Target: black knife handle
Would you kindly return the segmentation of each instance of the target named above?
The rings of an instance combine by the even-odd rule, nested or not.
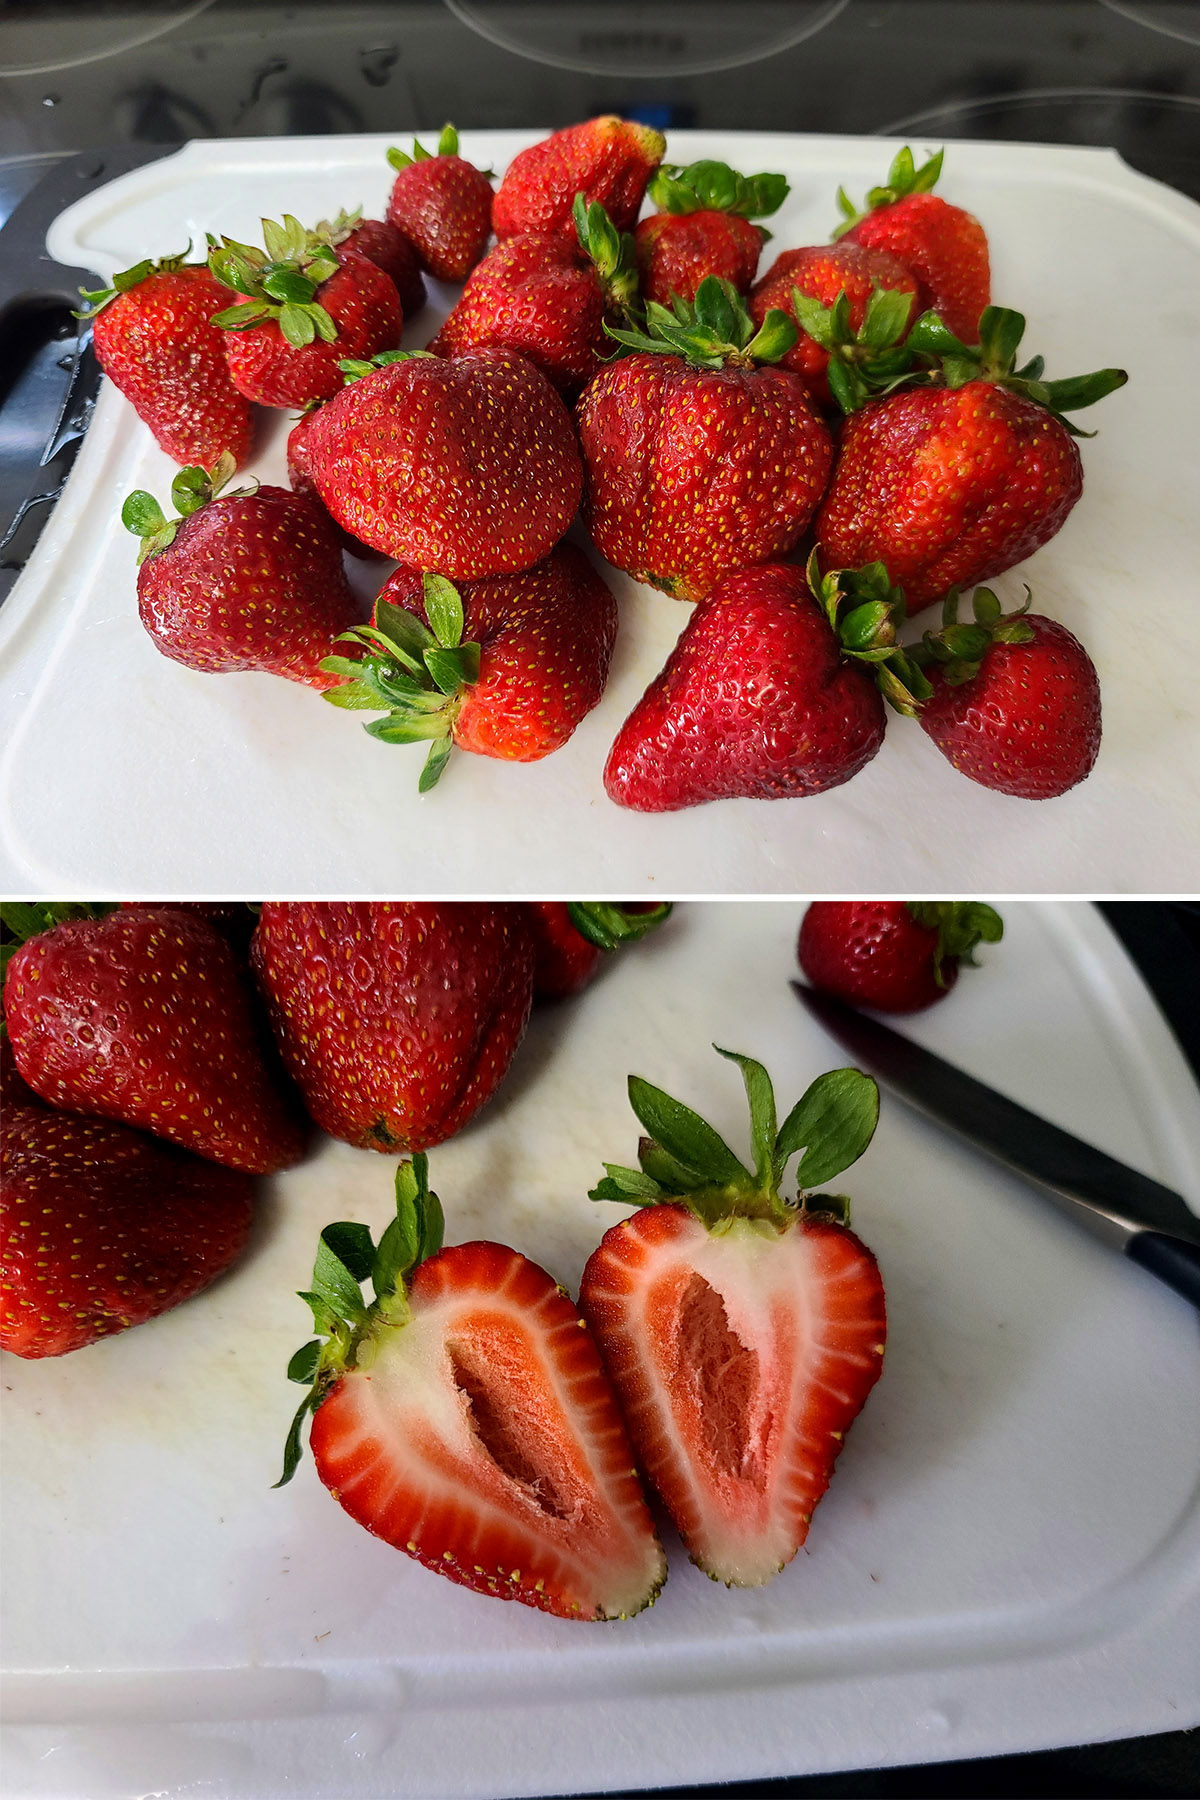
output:
[[[1200,1248],[1184,1240],[1162,1233],[1143,1231],[1132,1235],[1126,1246],[1127,1255],[1174,1289],[1200,1309]]]

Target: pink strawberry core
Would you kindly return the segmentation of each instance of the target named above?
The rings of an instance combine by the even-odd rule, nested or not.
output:
[[[698,1404],[705,1420],[707,1452],[716,1470],[762,1486],[766,1475],[755,1445],[750,1444],[749,1422],[756,1414],[761,1381],[759,1354],[744,1344],[731,1327],[720,1295],[698,1274],[693,1273],[685,1288],[680,1301],[677,1348],[679,1377],[694,1384]]]
[[[519,1485],[542,1512],[554,1518],[569,1519],[577,1515],[581,1497],[567,1498],[559,1489],[571,1483],[560,1480],[566,1471],[546,1472],[546,1420],[513,1407],[511,1395],[497,1394],[493,1344],[485,1358],[480,1347],[460,1340],[446,1345],[454,1384],[465,1400],[468,1420],[481,1447],[506,1476]],[[515,1371],[500,1371],[511,1376]]]

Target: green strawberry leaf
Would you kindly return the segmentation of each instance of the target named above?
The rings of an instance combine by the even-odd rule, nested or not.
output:
[[[453,746],[453,738],[447,733],[444,737],[437,739],[432,743],[418,781],[418,791],[423,794],[432,790],[439,780],[450,757]]]
[[[121,520],[125,529],[139,537],[150,537],[162,531],[168,524],[157,499],[141,489],[130,494],[124,502],[121,511]]]
[[[304,1420],[313,1407],[315,1393],[311,1391],[303,1399],[294,1416],[286,1438],[283,1465],[283,1471],[279,1480],[273,1484],[273,1488],[280,1488],[289,1483],[302,1457],[302,1433]]]
[[[877,1126],[879,1104],[877,1083],[854,1068],[836,1069],[818,1077],[792,1109],[779,1131],[775,1148],[775,1166],[780,1180],[787,1161],[799,1150],[805,1150],[796,1174],[802,1188],[818,1187],[851,1165],[865,1151]]]
[[[772,1179],[777,1131],[776,1107],[773,1087],[765,1067],[753,1059],[713,1044],[718,1054],[734,1062],[741,1068],[751,1115],[752,1144],[755,1160],[755,1178],[760,1186],[764,1186]]]
[[[432,648],[425,653],[425,665],[439,690],[447,696],[455,695],[464,684],[469,684],[478,678],[479,660],[479,645],[469,645],[454,649]]]
[[[750,1183],[749,1172],[709,1124],[691,1109],[639,1077],[630,1075],[628,1085],[629,1097],[635,1115],[651,1136],[694,1181],[706,1183]]]
[[[661,903],[636,910],[625,904],[614,902],[568,902],[568,910],[573,926],[585,940],[605,952],[613,952],[622,944],[639,939],[665,922],[673,910],[673,903]]]
[[[426,614],[438,644],[445,648],[452,648],[461,644],[464,619],[464,609],[459,591],[446,577],[427,572],[423,577],[423,596]]]
[[[328,1227],[321,1234],[314,1268],[312,1287],[314,1293],[328,1303],[340,1317],[357,1324],[365,1317],[366,1309],[360,1289],[360,1283],[364,1276],[354,1272],[340,1252],[340,1245],[348,1249],[357,1267],[362,1267],[362,1240],[345,1234],[365,1231],[366,1227],[356,1227],[345,1221]]]
[[[322,1346],[319,1340],[313,1340],[303,1346],[292,1356],[287,1367],[287,1379],[309,1387],[316,1375]]]

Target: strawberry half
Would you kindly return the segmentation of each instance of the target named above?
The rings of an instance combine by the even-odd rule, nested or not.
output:
[[[310,1386],[289,1432],[281,1485],[290,1479],[300,1457],[303,1421],[312,1412],[310,1444],[319,1475],[346,1511],[368,1530],[459,1585],[573,1620],[623,1619],[652,1603],[665,1578],[665,1562],[633,1466],[633,1455],[610,1384],[578,1311],[545,1271],[506,1246],[480,1241],[442,1250],[442,1206],[428,1187],[425,1156],[401,1164],[396,1177],[396,1216],[375,1246],[366,1226],[340,1222],[323,1231],[307,1301],[325,1341],[312,1340],[291,1359],[289,1378]],[[370,1278],[376,1298],[366,1304],[359,1284]]]
[[[779,1194],[787,1161],[803,1148],[797,1178],[815,1188],[839,1173],[867,1147],[878,1119],[875,1082],[851,1068],[818,1077],[778,1130],[771,1081],[762,1065],[745,1056],[719,1051],[741,1067],[750,1103],[755,1167],[752,1173],[698,1114],[636,1076],[629,1079],[630,1102],[649,1135],[640,1144],[638,1170],[612,1165],[592,1196],[643,1208],[607,1233],[585,1268],[579,1301],[618,1393],[640,1461],[671,1515],[690,1555],[712,1578],[730,1585],[759,1586],[782,1568],[805,1541],[813,1511],[829,1483],[845,1434],[880,1374],[886,1326],[883,1288],[874,1256],[847,1227],[848,1204],[841,1196],[807,1195],[788,1203]]]

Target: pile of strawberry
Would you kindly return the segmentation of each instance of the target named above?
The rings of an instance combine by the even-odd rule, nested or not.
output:
[[[619,731],[604,772],[608,795],[625,807],[661,812],[733,795],[772,798],[821,792],[851,779],[882,747],[887,703],[911,717],[964,775],[1004,793],[1038,799],[1063,793],[1091,771],[1100,741],[1099,678],[1083,646],[1063,627],[976,586],[971,622],[958,620],[959,593],[1013,568],[1058,532],[1083,490],[1077,432],[1065,416],[1121,386],[1123,371],[1046,381],[1040,356],[1018,362],[1023,315],[991,304],[988,241],[973,216],[934,193],[941,153],[919,168],[905,148],[860,213],[839,193],[844,218],[831,243],[784,250],[757,280],[764,227],[789,190],[781,174],[743,175],[716,161],[670,166],[658,131],[608,116],[556,133],[516,156],[495,192],[446,127],[435,154],[390,152],[396,175],[386,221],[264,222],[264,247],[214,239],[207,264],[143,263],[93,298],[98,356],[182,469],[170,522],[150,494],[130,495],[122,518],[143,539],[138,586],[140,615],[161,651],[198,670],[263,668],[321,688],[335,705],[378,714],[365,728],[382,741],[429,743],[421,788],[434,785],[454,744],[489,757],[533,761],[560,747],[605,691],[618,614],[607,584],[564,536],[579,511],[593,547],[615,567],[696,607],[666,665]],[[252,404],[303,409],[288,441],[290,489],[222,490],[252,447]],[[427,350],[399,349],[403,321],[423,300],[422,273],[466,285]],[[341,566],[344,550],[398,560],[365,622]],[[902,646],[905,618],[941,600],[942,627]]]

